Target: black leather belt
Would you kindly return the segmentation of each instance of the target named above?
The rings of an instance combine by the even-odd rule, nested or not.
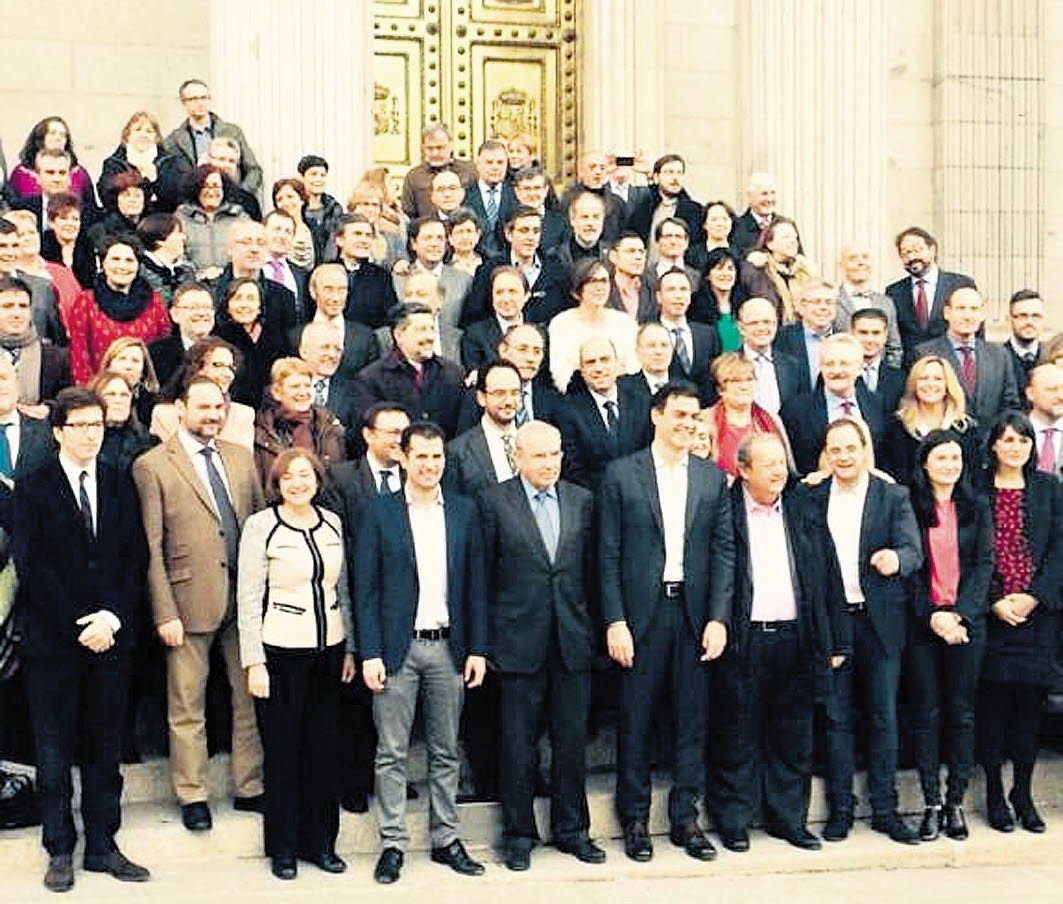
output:
[[[662,582],[662,593],[665,598],[672,599],[676,598],[682,595],[684,587],[684,582]]]
[[[867,610],[866,602],[860,601],[862,602],[850,603],[845,603],[845,610],[849,615],[866,614]]]
[[[414,639],[418,640],[437,641],[446,640],[450,638],[451,630],[448,626],[443,628],[418,630],[414,630],[413,635]]]
[[[765,633],[769,633],[786,632],[796,630],[797,623],[796,620],[778,620],[774,621],[750,621],[750,629]]]

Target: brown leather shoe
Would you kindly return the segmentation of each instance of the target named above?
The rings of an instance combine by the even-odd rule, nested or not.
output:
[[[105,855],[90,855],[86,854],[83,865],[86,872],[97,872],[109,874],[119,881],[128,882],[147,882],[150,878],[150,872],[145,868],[129,860],[119,850],[115,850]]]

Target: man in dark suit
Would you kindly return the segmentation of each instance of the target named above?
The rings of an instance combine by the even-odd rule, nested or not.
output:
[[[624,200],[610,189],[609,181],[613,168],[606,154],[594,149],[589,149],[583,152],[577,167],[577,180],[567,187],[560,200],[561,208],[569,213],[570,232],[573,232],[572,206],[576,199],[588,194],[596,196],[602,201],[603,208],[601,221],[600,238],[607,244],[614,242],[622,230],[626,213]],[[581,242],[582,246],[587,247],[587,242]]]
[[[357,448],[359,439],[358,428],[360,421],[355,411],[354,380],[338,376],[337,370],[342,354],[341,338],[332,326],[324,323],[313,322],[302,328],[297,355],[311,368],[312,405],[329,409],[344,427],[349,449]]]
[[[865,386],[876,398],[887,422],[896,410],[905,386],[905,373],[887,363],[884,357],[884,350],[888,335],[887,313],[877,308],[868,307],[857,310],[852,317],[848,331],[860,342],[864,353],[861,377]]]
[[[753,363],[756,381],[755,400],[758,405],[773,414],[778,414],[783,404],[806,391],[799,362],[791,356],[774,350],[773,344],[778,331],[778,315],[774,304],[768,298],[750,297],[743,301],[735,314],[738,330],[744,342],[740,353]]]
[[[481,254],[496,256],[502,253],[502,244],[499,237],[498,225],[506,221],[511,210],[518,204],[512,187],[505,179],[508,161],[505,143],[495,139],[488,139],[480,145],[475,159],[476,179],[467,186],[464,199],[464,206],[473,211],[484,226],[480,244]]]
[[[619,367],[616,352],[610,340],[601,338],[586,341],[580,350],[580,379],[565,399],[561,426],[565,452],[563,472],[566,479],[596,491],[607,464],[617,458],[623,457],[646,447],[651,439],[648,413],[643,394],[629,382],[621,386],[618,382]]]
[[[379,738],[376,760],[376,792],[383,849],[373,874],[378,882],[389,884],[398,880],[408,839],[405,827],[406,759],[415,710],[420,699],[424,713],[429,760],[431,859],[465,875],[482,875],[484,867],[470,858],[459,837],[456,798],[459,771],[458,726],[464,687],[477,688],[485,678],[488,641],[482,535],[475,504],[465,497],[443,492],[440,486],[445,460],[443,431],[430,422],[415,422],[406,428],[401,438],[401,459],[408,479],[402,492],[377,497],[364,510],[356,546],[355,613],[365,684],[375,694],[374,715]]]
[[[561,435],[554,426],[532,421],[517,431],[515,459],[519,475],[485,491],[480,499],[491,605],[490,644],[500,690],[501,784],[504,863],[511,871],[528,869],[531,849],[538,838],[533,803],[540,724],[549,725],[552,748],[551,837],[558,849],[588,863],[604,863],[606,853],[588,839],[585,791],[585,743],[590,694],[590,672],[596,645],[596,626],[590,611],[593,551],[593,496],[584,489],[561,480]]]
[[[609,250],[607,256],[611,272],[610,292],[607,306],[625,312],[639,323],[656,318],[657,307],[653,292],[646,278],[647,251],[644,241],[637,233],[625,230],[618,237],[615,243]]]
[[[863,362],[863,351],[859,342],[850,334],[840,333],[823,340],[821,355],[821,380],[814,391],[793,398],[784,405],[780,413],[790,441],[795,463],[799,473],[805,475],[817,469],[826,429],[829,423],[843,416],[861,418],[868,427],[877,457],[881,452],[881,443],[885,429],[885,421],[879,402],[859,379]]]
[[[250,220],[237,220],[230,228],[227,241],[227,251],[230,261],[219,276],[209,282],[218,309],[223,305],[226,292],[231,282],[238,278],[254,279],[259,287],[263,320],[275,325],[283,336],[296,324],[295,296],[281,284],[266,279],[263,273],[266,251],[265,231],[263,225]]]
[[[966,275],[939,270],[937,265],[938,245],[933,235],[919,227],[909,227],[897,235],[895,243],[902,265],[910,276],[886,286],[886,293],[894,302],[906,368],[915,359],[918,345],[946,333],[944,310],[946,300],[957,286],[975,287],[974,279]]]
[[[198,340],[210,334],[215,325],[215,307],[210,288],[202,282],[188,282],[180,286],[174,293],[169,310],[175,332],[148,345],[151,362],[160,386],[167,386],[183,367],[187,351]]]
[[[751,433],[740,446],[737,455],[739,476],[730,492],[735,551],[733,559],[735,592],[729,643],[717,675],[719,757],[716,780],[710,794],[721,842],[732,852],[749,850],[748,828],[757,811],[762,808],[766,832],[804,850],[819,850],[821,841],[806,828],[806,788],[810,779],[813,732],[814,677],[817,671],[842,664],[834,638],[830,606],[840,581],[824,564],[823,545],[829,543],[825,522],[809,517],[799,500],[783,492],[789,477],[785,447],[777,433]]]
[[[18,407],[20,386],[15,365],[0,355],[0,476],[7,481],[17,481],[54,457],[54,443],[47,421],[20,414]]]
[[[690,321],[687,316],[692,298],[692,285],[686,269],[674,268],[660,276],[655,296],[658,321],[669,333],[674,349],[669,367],[669,373],[672,379],[688,380],[696,384],[703,407],[715,402],[716,393],[710,370],[712,363],[721,351],[719,335],[714,327]]]
[[[1021,392],[1025,389],[1031,370],[1042,362],[1041,333],[1044,325],[1045,313],[1045,304],[1039,293],[1033,290],[1023,289],[1014,293],[1009,302],[1009,316],[1011,327],[1011,336],[1002,345],[1007,352],[1014,371],[1017,389]]]
[[[272,210],[263,221],[265,230],[268,253],[263,266],[263,271],[267,280],[282,285],[292,293],[295,300],[296,317],[297,323],[305,323],[312,314],[308,289],[309,271],[293,263],[288,259],[294,247],[296,228],[295,220],[286,212],[279,210]]]
[[[353,563],[359,527],[365,506],[378,496],[399,491],[405,479],[399,463],[399,439],[410,421],[407,413],[398,406],[386,402],[375,405],[366,413],[361,435],[366,451],[364,457],[334,464],[329,471],[329,478],[322,492],[322,504],[340,514],[343,522],[348,561]],[[373,789],[374,765],[377,738],[372,709],[372,695],[362,680],[343,685],[339,726],[341,749],[350,752],[349,768],[345,770],[341,804],[347,812],[364,813],[368,811],[368,798]],[[354,569],[348,568],[352,600],[356,584]]]
[[[542,219],[540,248],[544,254],[559,246],[567,237],[567,223],[563,212],[558,210],[557,205],[547,206],[547,198],[550,191],[545,174],[541,167],[533,165],[517,171],[512,177],[513,190],[519,205],[528,207],[540,214]]]
[[[626,394],[630,392],[636,396],[648,419],[652,396],[671,379],[670,370],[673,359],[673,340],[666,327],[654,320],[640,325],[636,338],[636,353],[642,368],[634,374],[623,374],[618,379],[618,394]]]
[[[643,863],[652,857],[653,849],[647,829],[652,788],[648,751],[657,703],[664,697],[672,707],[674,751],[673,785],[669,797],[670,839],[695,859],[710,860],[716,851],[697,823],[697,800],[703,784],[708,676],[705,663],[718,658],[726,647],[731,616],[734,548],[726,481],[715,465],[689,454],[699,402],[692,384],[669,383],[654,396],[652,415],[654,438],[650,448],[612,463],[606,471],[599,496],[599,551],[600,593],[609,655],[621,668],[618,736],[617,805],[627,857]]]
[[[565,208],[567,220],[567,239],[553,249],[553,255],[569,270],[576,261],[587,258],[602,261],[605,257],[610,243],[604,236],[607,205],[605,197],[621,206],[623,202],[606,190],[602,193],[586,190],[573,193]],[[619,225],[613,235],[619,235]]]
[[[741,260],[751,250],[758,246],[771,222],[779,216],[776,210],[777,192],[775,177],[767,173],[752,173],[745,191],[747,210],[734,220],[729,239],[729,243]]]
[[[1036,447],[1034,451],[1039,471],[1063,478],[1063,367],[1046,362],[1033,369],[1025,391],[1025,397],[1029,407],[1029,416],[1035,431]]]
[[[30,295],[30,319],[40,338],[63,347],[67,346],[68,338],[58,309],[56,292],[50,279],[28,273],[20,268],[18,259],[22,242],[17,225],[6,217],[0,217],[0,278],[17,280],[25,285]]]
[[[423,217],[408,224],[408,249],[412,256],[406,272],[393,274],[393,282],[398,297],[404,297],[404,286],[408,278],[419,273],[431,273],[436,279],[442,296],[439,314],[441,323],[457,328],[471,283],[470,275],[444,261],[448,250],[447,227],[435,217]]]
[[[347,214],[340,218],[336,227],[336,242],[338,261],[346,269],[348,282],[347,298],[344,315],[347,319],[359,321],[372,329],[377,329],[389,324],[389,313],[397,302],[391,276],[388,270],[370,261],[374,236],[374,228],[366,218],[358,214]]]
[[[831,478],[806,491],[821,520],[828,525],[833,543],[828,545],[843,582],[843,592],[833,604],[842,609],[837,647],[846,658],[828,686],[827,717],[828,797],[830,816],[822,836],[829,841],[844,841],[852,827],[854,756],[853,708],[855,689],[860,690],[868,728],[868,781],[872,812],[872,828],[899,843],[917,844],[919,835],[898,816],[895,780],[898,743],[896,701],[906,629],[906,579],[922,565],[922,542],[906,489],[869,474],[864,436],[853,421],[843,419],[832,424],[826,434],[824,452]]]
[[[1004,349],[979,338],[986,315],[984,301],[978,289],[962,286],[953,290],[944,303],[943,315],[947,328],[946,334],[916,347],[916,357],[936,355],[950,362],[964,390],[968,413],[987,429],[1003,411],[1022,408],[1013,368]]]
[[[819,376],[819,358],[822,340],[834,332],[834,323],[836,312],[836,290],[826,282],[815,281],[806,288],[798,305],[799,321],[783,325],[778,331],[773,348],[795,359],[801,371],[802,393],[814,390]]]
[[[354,413],[361,417],[374,403],[388,401],[400,404],[407,409],[414,420],[429,419],[440,425],[449,439],[455,437],[464,390],[464,373],[459,364],[436,355],[434,349],[437,327],[436,318],[431,308],[422,304],[403,304],[400,309],[392,331],[395,346],[391,353],[364,368],[355,380],[354,393]]]
[[[121,819],[120,735],[125,713],[131,651],[137,633],[136,618],[144,574],[145,544],[135,489],[128,477],[97,461],[104,434],[104,405],[93,392],[73,387],[59,393],[50,418],[59,454],[16,483],[14,509],[14,556],[20,584],[19,618],[27,697],[35,736],[44,846],[50,857],[44,883],[50,891],[65,892],[75,884],[72,858],[77,838],[70,807],[70,769],[81,749],[82,808],[85,836],[84,869],[109,874],[122,881],[146,882],[150,872],[127,859],[114,843]]]
[[[686,224],[688,237],[699,233],[702,219],[702,206],[692,199],[684,187],[685,162],[678,154],[666,154],[654,162],[650,179],[651,185],[648,191],[630,205],[627,214],[626,227],[638,233],[650,249],[650,258],[655,260],[657,256],[657,238],[652,235],[654,220],[672,217],[678,218]]]
[[[46,400],[54,399],[58,391],[71,383],[67,350],[41,338],[32,324],[31,302],[31,288],[21,277],[0,275],[0,357],[13,362],[20,379],[25,384],[19,394],[24,405],[38,406]]]

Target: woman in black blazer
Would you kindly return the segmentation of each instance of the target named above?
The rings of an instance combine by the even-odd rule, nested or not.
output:
[[[978,718],[981,760],[986,774],[988,822],[996,831],[1013,832],[1015,823],[1003,793],[1002,765],[1009,757],[1013,764],[1013,786],[1009,796],[1019,823],[1028,831],[1042,833],[1046,826],[1033,805],[1030,785],[1038,750],[1038,733],[1046,691],[1054,678],[1060,587],[1063,582],[1063,485],[1051,475],[1036,471],[1035,434],[1028,417],[1014,410],[1001,416],[990,431],[988,446],[990,467],[987,491],[993,507],[995,564],[990,587],[986,656],[983,669]]]
[[[974,758],[976,693],[985,646],[985,628],[989,582],[993,567],[992,522],[988,505],[974,494],[965,479],[962,438],[952,430],[935,430],[926,435],[917,451],[910,497],[923,540],[925,565],[912,579],[913,617],[910,621],[905,666],[905,684],[912,712],[914,754],[926,805],[919,836],[925,841],[935,840],[943,829],[950,838],[963,841],[968,833],[962,806]],[[946,801],[941,807],[939,744],[942,724],[948,773]]]

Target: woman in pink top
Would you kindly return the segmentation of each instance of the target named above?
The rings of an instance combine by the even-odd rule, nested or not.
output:
[[[86,170],[78,162],[68,126],[61,117],[53,116],[40,121],[33,127],[20,153],[20,162],[11,172],[7,186],[14,197],[19,198],[35,197],[42,192],[35,171],[37,153],[43,149],[59,151],[64,151],[70,155],[71,161],[69,191],[85,202],[95,206],[95,194],[91,178]]]
[[[974,761],[976,696],[985,647],[989,584],[993,568],[993,529],[990,510],[984,499],[975,496],[966,481],[961,436],[950,430],[935,430],[926,435],[918,448],[911,490],[913,508],[923,537],[925,566],[912,580],[913,612],[909,627],[904,676],[912,712],[913,744],[925,805],[919,836],[925,841],[935,840],[942,830],[954,840],[966,840],[968,833],[962,805]],[[943,808],[939,774],[942,758],[948,765],[947,790]],[[943,726],[944,758],[938,748]]]

